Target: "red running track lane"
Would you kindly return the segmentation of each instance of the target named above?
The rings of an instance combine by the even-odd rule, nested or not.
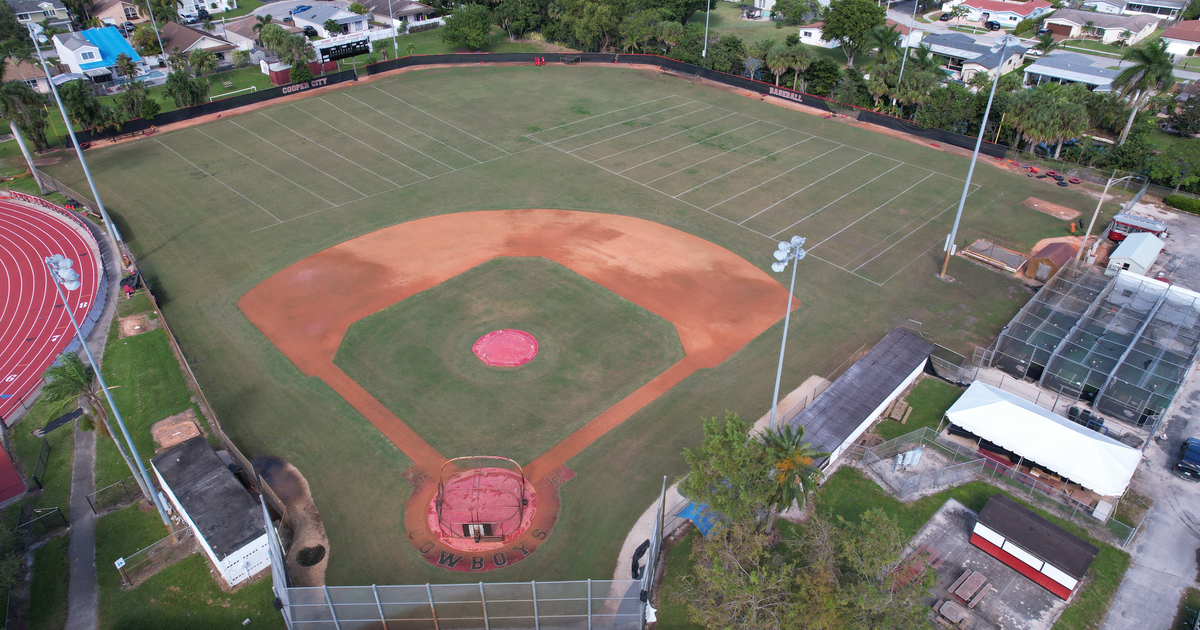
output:
[[[41,376],[74,336],[74,330],[51,282],[44,258],[58,252],[73,260],[75,271],[80,274],[81,287],[73,291],[63,291],[77,321],[82,322],[91,308],[100,280],[100,255],[94,239],[82,227],[50,211],[17,201],[0,198],[0,418],[7,418],[38,384]],[[25,491],[12,464],[7,457],[0,457],[0,502]]]

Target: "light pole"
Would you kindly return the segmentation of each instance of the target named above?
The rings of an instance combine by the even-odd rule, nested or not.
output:
[[[1142,176],[1135,174],[1119,178],[1115,178],[1115,170],[1114,176],[1109,178],[1084,235],[1084,236],[1075,260],[1082,260],[1083,254],[1089,237],[1096,221],[1109,189],[1112,184]]]
[[[1018,40],[1014,37],[1006,35],[996,40],[999,48],[995,45],[991,48],[992,52],[1000,51],[1000,58],[996,71],[996,75],[989,96],[969,168],[951,232],[945,246],[945,256],[939,277],[944,280],[946,276],[946,271],[956,240],[957,233],[968,194],[971,181],[983,139],[999,79],[1003,72],[1007,54],[1007,48]]]
[[[917,29],[910,27],[910,31],[908,36],[902,40],[904,44],[903,49],[902,63],[897,83],[897,91],[899,91],[902,81],[908,54],[909,42],[911,41],[912,35]],[[914,0],[914,5],[912,18],[915,25],[915,15],[919,6],[920,0]],[[894,109],[898,99],[894,96],[892,103]]]
[[[702,52],[702,58],[706,58],[708,40],[709,20],[712,4],[717,0],[708,0],[706,7],[706,19],[705,23],[704,46]]]
[[[392,8],[392,1],[388,0],[389,16],[391,20],[392,34],[392,38],[395,58],[398,58],[398,44],[396,40],[397,34],[396,18]]]
[[[167,54],[157,27],[157,22],[150,3],[154,0],[146,0],[146,8],[150,14],[152,26],[154,30],[156,37],[160,47],[160,59]]]
[[[113,241],[114,253],[120,254],[118,242],[122,240],[119,232],[109,216],[104,206],[83,154],[77,138],[74,133],[68,116],[54,81],[50,79],[49,83],[60,112],[64,120],[67,132],[71,139],[77,155],[106,228]],[[40,47],[35,45],[40,62],[47,77],[52,76],[47,66]],[[29,29],[31,37],[37,42],[31,23]]]
[[[71,261],[62,255],[46,257],[45,262],[52,283],[69,317],[78,339],[90,365],[94,368],[96,377],[137,466],[137,473],[141,480],[139,484],[152,500],[162,519],[170,531],[174,529],[140,457],[136,445],[131,438],[121,415],[101,374],[100,368],[90,351],[85,338],[74,316],[72,308],[62,291],[64,285],[70,290],[78,287],[77,274],[70,270]]]
[[[789,262],[793,263],[792,267],[793,271],[789,290],[782,341],[771,409],[768,430],[773,430],[779,396],[782,370],[794,290],[798,262],[806,256],[806,252],[803,248],[806,239],[799,236],[793,236],[790,241],[781,242],[774,254],[777,261],[772,264],[772,270],[778,273],[785,271]]]

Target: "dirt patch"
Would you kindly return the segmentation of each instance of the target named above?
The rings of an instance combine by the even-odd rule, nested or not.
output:
[[[142,313],[118,319],[119,334],[119,338],[126,338],[147,332],[159,328],[160,324],[158,320],[149,318],[149,313]]]
[[[289,574],[294,586],[324,586],[328,557],[329,541],[324,528],[323,522],[312,498],[308,483],[295,467],[281,458],[273,457],[257,457],[253,462],[254,469],[267,483],[287,508],[292,520],[292,536],[286,560]]]
[[[155,423],[151,427],[151,433],[157,445],[156,453],[169,449],[189,439],[202,435],[198,427],[196,412],[190,408],[182,412]]]
[[[1078,218],[1082,213],[1065,206],[1046,201],[1035,197],[1031,197],[1024,200],[1021,205],[1063,220],[1069,221]]]

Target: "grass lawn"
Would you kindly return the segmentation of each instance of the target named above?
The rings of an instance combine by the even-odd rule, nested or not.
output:
[[[34,551],[33,557],[34,561],[32,578],[30,586],[30,602],[26,620],[29,630],[58,630],[64,627],[67,615],[68,563],[68,535],[63,535],[52,539]]]
[[[874,343],[900,322],[918,320],[938,343],[964,354],[989,342],[1030,296],[1013,278],[956,259],[951,264],[952,285],[940,281],[938,248],[953,221],[968,161],[952,154],[651,71],[554,65],[442,68],[397,74],[130,142],[89,150],[88,164],[226,431],[248,456],[267,454],[285,458],[305,475],[330,537],[329,584],[477,581],[479,576],[447,572],[427,564],[405,539],[404,504],[411,490],[399,474],[412,463],[321,380],[304,375],[248,321],[235,302],[250,289],[288,265],[349,239],[426,216],[477,210],[551,208],[624,215],[660,223],[717,244],[768,271],[777,242],[798,233],[812,246],[796,288],[802,305],[792,317],[784,369],[786,387],[832,371],[865,342]],[[701,419],[732,411],[759,418],[769,403],[782,331],[781,321],[719,365],[696,372],[567,463],[579,475],[561,487],[562,509],[553,530],[534,556],[484,577],[494,581],[601,578],[613,574],[621,542],[641,512],[657,498],[663,474],[674,478],[685,470],[681,450],[701,442]],[[1067,235],[1066,223],[1020,205],[1031,195],[1089,213],[1095,199],[999,169],[979,168],[961,226],[1028,249],[1040,238]],[[155,351],[113,340],[105,366],[141,427],[189,405],[168,350],[163,339]],[[79,166],[69,158],[47,169],[70,187],[86,189]],[[154,383],[164,388],[155,414],[138,407],[135,392]],[[146,352],[144,375],[135,378],[121,352]],[[524,418],[493,414],[499,437]]]
[[[692,565],[691,554],[694,543],[701,535],[698,530],[694,530],[668,550],[666,568],[659,589],[658,619],[657,630],[703,630],[702,626],[687,621],[687,610],[685,605],[675,600],[672,594],[681,587],[682,580]]]
[[[171,350],[165,331],[158,329],[124,339],[117,339],[117,322],[114,318],[102,363],[102,372],[110,388],[114,400],[147,468],[155,450],[155,444],[149,430],[151,424],[191,407],[191,394],[185,383],[178,363]],[[96,450],[96,488],[101,489],[132,474],[111,440],[98,439]],[[120,431],[113,422],[114,431]]]
[[[43,480],[43,489],[37,499],[38,508],[59,507],[69,519],[70,490],[74,453],[74,443],[73,424],[69,423],[48,433],[44,438],[49,446],[49,454]],[[21,420],[10,429],[11,441],[16,458],[28,474],[32,473],[44,439],[33,436],[32,431],[41,428],[57,417],[72,410],[72,406],[60,407],[52,405],[40,399]]]
[[[735,35],[748,44],[764,40],[784,40],[788,34],[795,34],[799,31],[797,26],[775,28],[783,23],[765,18],[757,20],[746,20],[741,18],[741,4],[719,1],[708,16],[710,36],[715,34],[716,36]],[[704,25],[706,17],[702,9],[691,16],[689,23]]]
[[[441,40],[441,28],[439,28],[417,33],[401,35],[396,38],[400,56],[408,55],[408,45],[414,46],[413,54],[421,55],[460,52],[469,52],[467,49],[447,44]],[[505,32],[497,26],[493,26],[489,36],[489,44],[482,49],[486,52],[539,52],[545,50],[545,45],[537,41],[510,42]],[[345,59],[341,61],[347,69],[350,64],[350,59]],[[360,65],[364,56],[352,58]],[[391,39],[385,39],[389,47],[389,54],[394,56],[390,49]]]
[[[250,618],[252,628],[284,628],[283,619],[272,607],[271,578],[266,577],[233,593],[222,592],[211,575],[208,561],[198,552],[168,567],[131,590],[122,589],[120,576],[113,563],[117,558],[126,557],[166,536],[168,532],[154,510],[142,512],[136,504],[98,519],[96,523],[96,561],[99,598],[99,630],[160,630],[240,627],[244,619]]]
[[[1200,589],[1192,587],[1188,587],[1185,591],[1179,602],[1176,615],[1173,622],[1170,627],[1170,630],[1193,630],[1195,627],[1197,616],[1200,615]]]
[[[936,429],[944,414],[963,393],[963,389],[935,378],[925,377],[915,386],[906,399],[913,410],[906,424],[891,420],[883,420],[874,429],[885,441],[893,439],[924,427]]]
[[[682,358],[684,353],[672,324],[558,264],[539,258],[497,258],[352,325],[339,351],[335,362],[446,457],[488,454],[507,456],[525,464]],[[487,332],[507,328],[527,331],[539,341],[539,353],[531,362],[516,368],[489,367],[470,350],[474,341]],[[482,418],[504,418],[503,430]]]
[[[1123,49],[1118,47],[1090,39],[1076,39],[1074,40],[1064,40],[1061,44],[1066,47],[1084,48],[1090,51],[1104,53],[1111,55],[1119,56],[1123,54]]]
[[[269,76],[262,73],[258,66],[243,67],[214,74],[204,78],[212,85],[210,95],[213,100],[219,100],[223,95],[255,87],[260,90],[272,88]],[[156,86],[148,89],[148,97],[160,103],[162,113],[178,109],[173,99],[165,94],[165,86]],[[115,108],[119,107],[119,94],[97,98],[104,105]],[[234,85],[228,89],[222,86],[225,80],[231,81]],[[61,116],[55,116],[55,122],[61,129],[62,123]]]
[[[1148,121],[1144,123],[1151,127],[1148,138],[1149,142],[1154,149],[1160,151],[1165,151],[1177,144],[1188,143],[1194,142],[1194,139],[1187,138],[1183,138],[1176,134],[1165,132],[1154,124],[1156,121]]]
[[[258,8],[264,6],[264,3],[257,0],[236,0],[237,8],[213,15],[214,18],[224,18],[226,20],[246,15]]]

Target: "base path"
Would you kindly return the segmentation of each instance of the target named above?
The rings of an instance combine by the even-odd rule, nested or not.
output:
[[[445,557],[425,523],[425,508],[437,482],[429,479],[447,459],[332,362],[351,324],[497,257],[542,257],[558,263],[674,324],[684,350],[684,358],[529,463],[524,468],[538,493],[540,506],[530,539],[521,542],[516,551],[480,559],[475,570],[486,570],[525,557],[544,537],[557,508],[557,485],[544,479],[590,444],[699,369],[715,367],[782,318],[788,291],[774,278],[732,252],[710,242],[660,224],[625,216],[556,210],[512,210],[452,214],[417,220],[361,236],[313,255],[273,275],[244,295],[237,303],[245,314],[305,375],[318,377],[341,395],[409,457],[424,475],[409,475],[415,489],[405,516],[411,542],[432,561]]]

